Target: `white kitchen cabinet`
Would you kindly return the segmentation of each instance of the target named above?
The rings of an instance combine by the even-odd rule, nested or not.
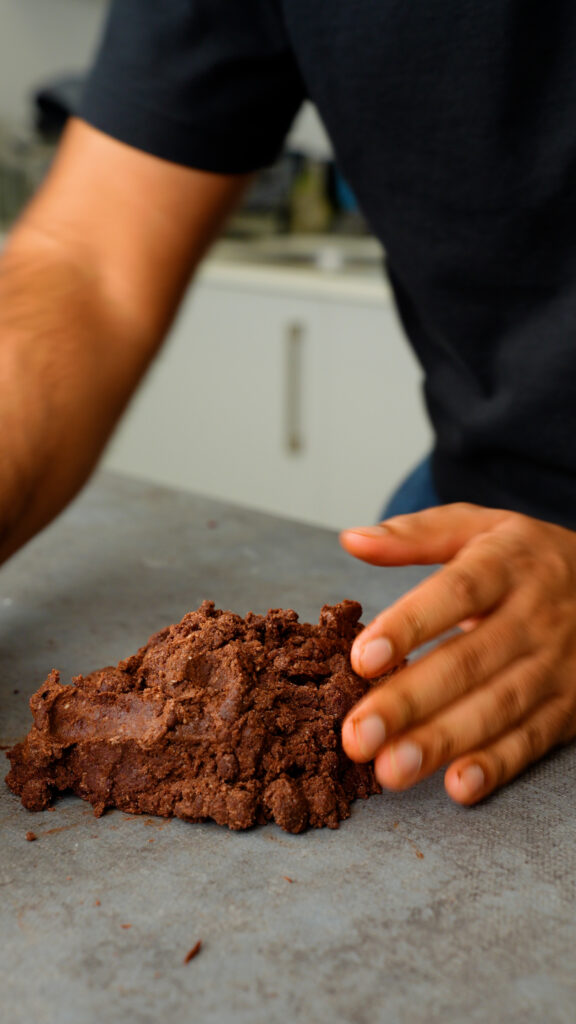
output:
[[[332,275],[219,265],[212,260],[189,293],[167,343],[130,408],[107,452],[105,465],[136,476],[189,489],[264,510],[334,527],[374,521],[385,497],[405,471],[428,449],[430,436],[420,397],[420,373],[400,331],[384,282]]]

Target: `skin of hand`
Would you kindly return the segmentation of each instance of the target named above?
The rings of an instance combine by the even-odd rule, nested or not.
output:
[[[342,532],[341,544],[349,554],[377,566],[439,563],[443,566],[379,615],[356,637],[351,654],[352,668],[365,678],[377,678],[427,641],[439,640],[432,650],[415,659],[370,692],[352,710],[343,723],[342,739],[345,752],[358,763],[374,759],[375,774],[383,788],[403,790],[446,765],[445,788],[457,803],[472,805],[509,781],[553,748],[576,737],[576,532],[513,512],[457,503],[389,519],[378,526],[355,528]]]

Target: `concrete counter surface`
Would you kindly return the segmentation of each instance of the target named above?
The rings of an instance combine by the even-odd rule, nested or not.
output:
[[[211,824],[196,825],[111,812],[97,821],[88,805],[73,797],[58,802],[52,812],[29,814],[3,784],[1,790],[2,851],[0,860],[1,1020],[7,1024],[52,1024],[180,1022],[253,1024],[295,1021],[364,1024],[428,1024],[432,1022],[573,1022],[576,990],[573,962],[576,943],[576,755],[573,747],[551,756],[483,805],[467,811],[452,804],[445,795],[440,774],[409,792],[360,801],[338,831],[320,830],[292,837],[272,825],[237,834]],[[304,620],[317,620],[320,605],[347,597],[362,600],[367,619],[423,576],[424,569],[378,570],[352,561],[340,550],[334,533],[105,474],[97,478],[60,520],[4,567],[0,576],[0,742],[4,747],[24,735],[31,722],[26,700],[55,666],[66,680],[130,654],[155,630],[176,620],[207,597],[240,613],[293,606]],[[200,954],[185,965],[185,956],[200,939]]]

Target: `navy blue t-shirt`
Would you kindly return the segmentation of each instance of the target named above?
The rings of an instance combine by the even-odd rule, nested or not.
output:
[[[279,151],[292,120],[305,96],[314,100],[332,140],[339,165],[349,181],[372,228],[385,247],[389,273],[404,326],[425,371],[425,396],[437,437],[432,468],[442,501],[465,500],[517,510],[576,528],[576,3],[563,0],[411,0],[115,0],[80,113],[89,123],[127,143],[173,161],[216,172],[239,173],[269,164]]]

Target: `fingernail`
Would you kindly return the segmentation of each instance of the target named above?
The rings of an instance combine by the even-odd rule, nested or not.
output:
[[[359,534],[363,536],[374,537],[378,537],[387,532],[387,527],[383,525],[375,525],[373,526],[365,526],[348,528],[343,532],[348,533],[352,533]]]
[[[374,676],[378,674],[388,666],[392,659],[393,653],[392,646],[389,640],[385,638],[376,638],[367,642],[359,649],[358,658],[363,675]]]
[[[400,743],[391,750],[391,760],[397,775],[404,780],[406,780],[416,775],[419,771],[422,765],[423,756],[421,748],[417,745],[409,741],[405,741]]]
[[[470,798],[478,794],[485,787],[485,777],[482,768],[476,763],[465,768],[460,774],[459,778],[460,786],[466,798]]]
[[[386,729],[383,721],[377,714],[371,714],[355,723],[355,730],[357,742],[362,756],[367,759],[371,759],[385,742],[386,738]]]

